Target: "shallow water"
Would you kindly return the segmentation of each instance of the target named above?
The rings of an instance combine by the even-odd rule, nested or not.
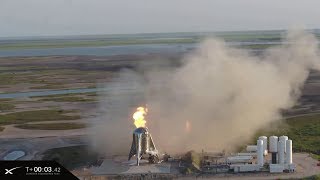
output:
[[[134,55],[138,54],[159,53],[181,53],[186,52],[197,47],[198,44],[194,43],[186,43],[182,44],[148,44],[130,45],[110,46],[88,47],[76,47],[54,48],[27,49],[18,49],[4,50],[0,50],[0,57],[5,57],[26,56],[30,57],[35,56],[45,56],[68,55],[72,55],[79,56],[83,55],[94,56],[102,56],[125,55]],[[234,41],[232,42],[227,42],[227,44],[232,46],[255,45],[267,44],[270,45],[277,45],[281,42],[273,42],[265,41],[261,42],[247,41]]]
[[[25,92],[10,93],[6,93],[0,94],[0,99],[11,98],[20,98],[29,97],[40,96],[57,95],[68,94],[83,93],[96,92],[100,90],[97,88],[84,88],[82,89],[75,89],[57,90],[37,91]]]
[[[115,85],[102,87],[92,88],[86,88],[72,89],[52,90],[36,91],[22,92],[8,93],[4,93],[0,94],[0,99],[13,98],[22,98],[40,96],[58,95],[69,94],[85,93],[96,92],[108,92],[108,91],[121,93],[122,92],[130,92],[139,91],[142,89],[136,83],[132,82],[122,82]]]
[[[24,151],[16,150],[17,151],[13,151],[7,154],[4,158],[4,160],[16,160],[24,156],[25,156],[25,152]]]
[[[0,50],[0,57],[4,57],[27,56],[43,56],[64,55],[81,55],[104,56],[120,55],[129,54],[134,54],[157,53],[167,53],[182,52],[186,51],[191,48],[195,47],[195,44],[144,44],[142,45],[131,45],[113,46],[91,47],[76,47],[54,48],[28,49],[18,49],[4,50]]]

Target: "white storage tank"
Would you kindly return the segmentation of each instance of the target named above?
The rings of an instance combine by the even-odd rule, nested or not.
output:
[[[232,164],[235,163],[248,163],[252,161],[253,157],[251,156],[232,156],[227,158],[227,162]]]
[[[292,164],[292,140],[287,140],[286,143],[286,164]]]
[[[248,152],[256,152],[257,150],[257,145],[247,145],[246,150]]]
[[[237,153],[237,156],[249,156],[256,157],[257,155],[257,153],[255,152],[247,152],[243,153]]]
[[[285,162],[285,144],[286,142],[282,140],[279,140],[278,145],[278,163],[280,164],[284,164]]]
[[[283,136],[285,135],[279,137],[278,148],[278,162],[279,164],[283,164],[286,163],[286,159],[285,155],[286,149],[286,141],[288,140],[288,136]]]
[[[286,141],[288,140],[288,136],[280,136],[279,138],[279,142],[280,141],[284,142],[284,152],[286,152]]]
[[[257,163],[259,166],[263,166],[264,164],[264,156],[263,147],[264,149],[263,144],[263,140],[257,140]]]
[[[268,150],[267,143],[268,145],[267,141],[267,137],[265,136],[261,136],[260,135],[259,140],[263,140],[263,144],[264,152],[263,150],[265,157],[268,153]]]
[[[277,146],[278,144],[278,137],[276,136],[270,136],[269,139],[269,151],[272,153],[276,153],[278,150]]]
[[[277,164],[277,159],[278,143],[278,137],[276,136],[270,136],[269,139],[269,153],[270,151],[272,155],[271,158],[271,164]]]

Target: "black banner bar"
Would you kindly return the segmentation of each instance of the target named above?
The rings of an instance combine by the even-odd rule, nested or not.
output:
[[[35,180],[39,179],[44,180],[57,179],[59,178],[69,180],[77,180],[79,179],[75,176],[69,171],[58,163],[54,161],[0,161],[0,179],[2,180],[23,179],[35,179]]]

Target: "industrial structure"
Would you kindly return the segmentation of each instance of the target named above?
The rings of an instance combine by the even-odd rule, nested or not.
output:
[[[153,141],[151,134],[149,133],[147,128],[143,127],[138,127],[140,128],[135,129],[133,133],[133,139],[131,148],[129,153],[129,157],[128,160],[129,160],[134,156],[136,156],[138,167],[140,164],[140,160],[146,158],[144,159],[148,159],[149,163],[158,163],[159,161],[159,154]]]
[[[213,172],[217,173],[222,172],[226,173],[231,171],[235,173],[248,172],[268,172],[272,173],[293,172],[295,171],[295,166],[292,159],[292,141],[286,136],[271,136],[268,138],[265,136],[260,136],[257,141],[257,145],[247,145],[245,151],[246,152],[241,152],[228,156],[225,154],[217,153],[209,155],[207,152],[205,155],[203,151],[202,163],[201,168],[203,172],[208,173]],[[137,165],[139,166],[141,159],[148,159],[149,163],[159,163],[160,159],[158,151],[147,128],[143,127],[140,127],[133,131],[133,139],[131,149],[129,155],[129,160],[135,155],[137,159]]]
[[[226,156],[226,154],[216,153],[211,155],[202,153],[202,164],[191,163],[198,170],[206,173],[215,172],[215,173],[222,172],[232,172],[236,173],[243,172],[268,172],[272,173],[291,172],[295,172],[295,166],[292,160],[292,141],[286,136],[270,136],[269,139],[265,136],[260,136],[255,145],[247,145],[245,152],[241,152],[231,156]],[[161,163],[159,153],[147,128],[145,117],[148,111],[147,108],[142,107],[138,107],[135,113],[133,114],[134,124],[136,128],[133,133],[133,138],[128,160],[129,160],[134,156],[136,156],[136,165],[140,166],[140,160],[143,159],[147,160],[151,163]]]
[[[227,158],[227,162],[231,170],[237,173],[240,172],[248,172],[261,171],[273,173],[290,172],[294,172],[295,168],[292,159],[292,141],[286,136],[279,136],[281,137],[273,136],[269,136],[269,147],[268,144],[268,138],[265,136],[261,136],[257,141],[257,145],[248,145],[246,149],[247,152],[242,153],[238,153],[236,156],[232,156]]]

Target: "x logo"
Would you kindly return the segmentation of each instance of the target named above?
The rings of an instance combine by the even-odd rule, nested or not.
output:
[[[22,167],[14,167],[16,168],[9,169],[5,169],[6,173],[5,171],[5,174],[13,174],[13,172],[12,171],[16,169],[20,168]]]

